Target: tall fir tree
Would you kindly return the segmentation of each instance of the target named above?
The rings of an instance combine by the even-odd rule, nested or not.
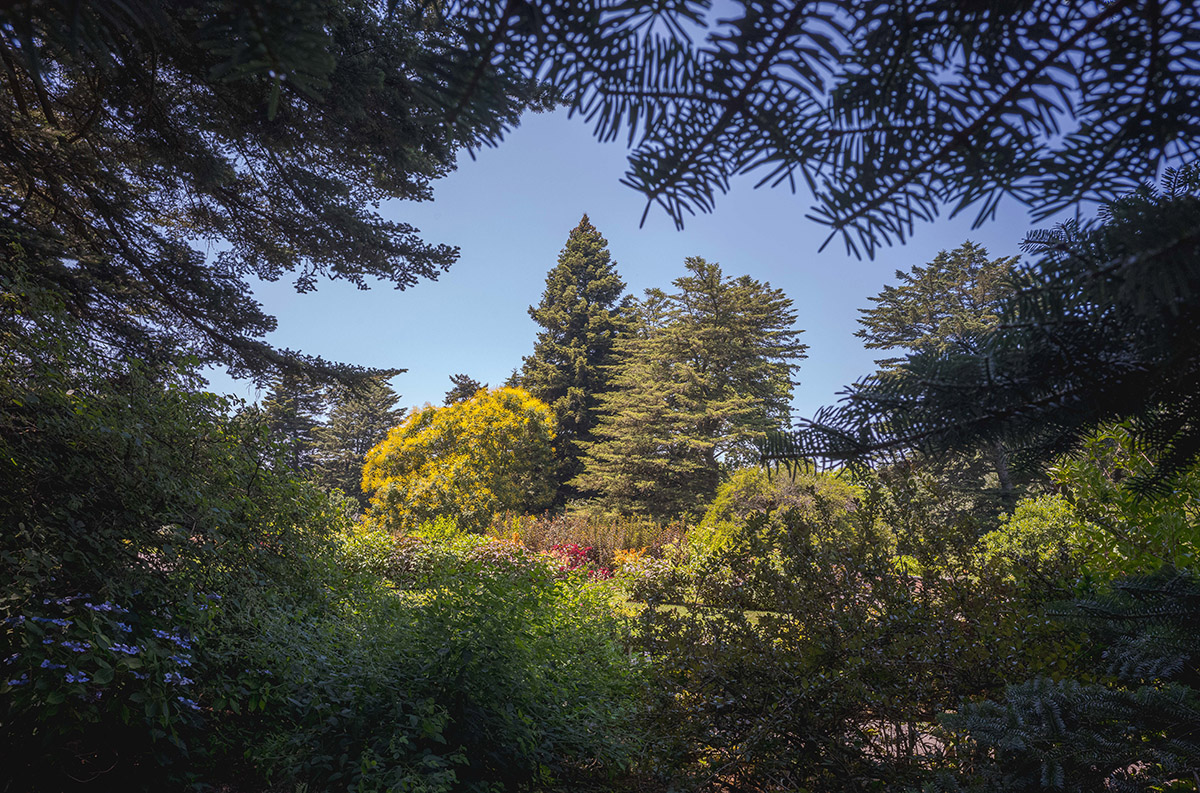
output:
[[[327,422],[313,429],[314,453],[313,481],[327,490],[337,488],[358,501],[362,508],[367,507],[367,498],[362,489],[362,471],[366,453],[385,438],[389,430],[402,422],[405,411],[396,407],[400,397],[384,378],[374,378],[358,388],[336,388],[329,397],[332,405]]]
[[[896,270],[897,286],[886,286],[879,295],[869,298],[875,306],[860,310],[860,329],[854,334],[863,340],[867,349],[971,354],[977,352],[979,336],[999,324],[1003,301],[1015,293],[1014,278],[1019,260],[1018,256],[989,259],[986,248],[968,241],[952,251],[941,251],[929,264],[913,266],[909,272]],[[903,361],[902,356],[876,360],[882,368],[892,368]]]
[[[284,372],[271,382],[270,389],[263,403],[269,429],[276,440],[286,445],[289,451],[288,459],[296,472],[308,472],[312,467],[314,432],[327,405],[327,394],[325,389],[305,376],[291,372]]]
[[[538,333],[533,354],[525,358],[516,380],[527,391],[551,406],[557,423],[556,454],[557,505],[578,493],[569,482],[583,470],[580,458],[584,447],[593,440],[599,397],[608,387],[608,368],[613,361],[613,344],[625,328],[621,299],[626,286],[617,273],[605,239],[584,214],[578,226],[572,230],[554,268],[547,273],[545,290],[538,305],[529,307],[529,314],[543,330]]]
[[[613,369],[612,389],[601,396],[601,418],[584,458],[584,471],[575,481],[576,487],[598,494],[606,508],[667,517],[698,509],[714,494],[723,471],[754,458],[757,444],[767,433],[789,422],[793,376],[807,347],[800,342],[791,300],[780,290],[746,276],[726,278],[718,265],[694,256],[685,262],[689,274],[674,281],[675,293],[650,290],[638,305],[636,330],[617,341],[618,362]]]

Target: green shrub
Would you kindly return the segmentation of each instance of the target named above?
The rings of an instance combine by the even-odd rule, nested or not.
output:
[[[1044,495],[1019,501],[1012,514],[1001,516],[999,528],[982,536],[976,546],[977,564],[993,574],[1007,576],[1031,594],[1056,589],[1058,595],[1064,594],[1063,586],[1080,574],[1083,557],[1081,546],[1084,537],[1097,529],[1080,518],[1072,504],[1062,495]]]
[[[227,760],[214,726],[224,714],[223,693],[239,686],[240,667],[232,674],[210,649],[220,646],[244,600],[265,587],[312,594],[321,569],[329,564],[329,537],[348,528],[344,509],[312,487],[294,480],[256,411],[199,390],[201,381],[188,366],[113,361],[63,313],[53,294],[19,293],[7,280],[0,288],[0,458],[4,487],[0,489],[0,557],[6,574],[0,584],[0,736],[12,789],[55,790],[98,779],[109,788],[179,787]],[[29,334],[32,311],[38,311],[38,334]]]
[[[817,510],[832,510],[840,514],[837,524],[840,530],[851,525],[850,514],[856,508],[857,488],[839,476],[808,471],[778,469],[772,472],[757,467],[738,470],[719,486],[716,496],[698,526],[689,536],[692,546],[702,555],[718,551],[734,540],[734,535],[745,527],[750,516],[761,513],[777,522],[784,512],[793,511],[807,519],[817,518]]]
[[[635,749],[628,730],[637,682],[628,657],[617,642],[617,626],[605,587],[577,578],[561,579],[548,559],[516,545],[469,534],[437,541],[409,535],[394,539],[388,561],[381,562],[379,534],[359,533],[348,538],[342,552],[356,569],[385,569],[389,582],[365,577],[326,580],[328,597],[307,603],[281,596],[263,597],[244,613],[243,644],[228,651],[248,669],[270,671],[251,676],[251,697],[266,702],[238,727],[251,747],[251,760],[270,784],[358,790],[511,790],[569,775],[581,767],[615,770],[627,765]]]
[[[1063,631],[1027,605],[1011,580],[971,564],[970,557],[914,547],[923,574],[906,573],[893,533],[868,504],[848,505],[817,491],[809,508],[752,514],[709,554],[676,570],[683,582],[648,599],[636,620],[636,647],[650,655],[656,677],[643,710],[647,733],[655,737],[648,767],[678,789],[708,789],[853,791],[918,786],[953,760],[945,755],[937,715],[966,697],[985,694],[1034,670],[1049,672],[1073,651]]]
[[[1110,578],[1123,575],[1152,573],[1165,565],[1181,569],[1200,567],[1200,533],[1197,529],[1196,505],[1200,500],[1200,466],[1178,472],[1166,486],[1152,492],[1144,492],[1135,485],[1151,479],[1156,469],[1154,456],[1135,445],[1128,426],[1115,425],[1101,430],[1088,439],[1078,454],[1064,458],[1050,471],[1084,523],[1074,542],[1085,557],[1088,569]]]
[[[1107,594],[1079,600],[1061,614],[1091,634],[1081,672],[1064,679],[1036,678],[1007,687],[1000,698],[966,704],[941,719],[951,729],[960,758],[957,775],[942,782],[946,788],[982,791],[1043,790],[1072,791],[1196,791],[1200,786],[1196,773],[1200,766],[1200,580],[1194,572],[1165,569],[1153,575],[1116,580]]]

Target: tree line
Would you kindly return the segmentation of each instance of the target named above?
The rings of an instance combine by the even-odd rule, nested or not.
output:
[[[395,524],[430,519],[436,514],[483,515],[483,526],[494,512],[584,511],[670,519],[702,513],[732,471],[757,464],[770,437],[790,427],[794,378],[806,353],[791,300],[781,291],[747,276],[727,277],[719,265],[692,256],[670,291],[652,287],[640,298],[628,294],[604,238],[586,215],[568,236],[539,302],[528,311],[540,328],[533,349],[504,385],[522,390],[549,407],[545,415],[523,408],[489,410],[492,403],[518,404],[465,374],[454,374],[442,408],[428,406],[406,417],[394,408],[398,398],[381,378],[364,389],[320,388],[294,377],[277,379],[263,404],[268,423],[292,451],[293,465],[324,488],[340,488],[366,506],[361,466],[368,451],[395,430],[389,451],[375,450],[366,488],[397,515],[402,501],[394,482],[405,480],[404,493],[437,480],[443,493]],[[970,242],[897,274],[897,286],[886,286],[861,313],[859,336],[868,348],[895,352],[970,351],[979,333],[997,325],[1002,301],[1018,289],[1018,257],[990,259],[986,250]],[[1011,509],[1027,474],[1015,484],[1006,446],[1001,443],[957,456],[943,479],[996,509]],[[489,420],[497,437],[523,422],[544,422],[545,443],[530,446],[512,442],[485,453]],[[420,439],[427,450],[400,467],[382,461]],[[898,377],[903,357],[880,359],[878,378]],[[513,460],[503,477],[479,478],[484,469],[500,472],[506,452]],[[461,494],[443,483],[457,475]],[[482,458],[466,467],[472,453]]]

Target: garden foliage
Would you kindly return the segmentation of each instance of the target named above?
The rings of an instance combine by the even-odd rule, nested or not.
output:
[[[628,765],[635,747],[631,733],[619,727],[630,717],[637,676],[616,639],[617,625],[606,594],[583,577],[559,576],[554,561],[516,545],[449,530],[440,539],[396,538],[379,529],[360,527],[344,535],[336,563],[327,570],[325,595],[313,600],[279,592],[249,603],[241,620],[248,631],[228,647],[247,668],[245,678],[259,699],[237,723],[255,768],[272,784],[307,785],[312,789],[448,791],[501,791],[548,784],[586,769],[602,776]]]
[[[472,398],[440,408],[429,406],[416,411],[367,454],[363,472],[363,489],[371,494],[371,518],[394,530],[416,529],[422,522],[442,516],[453,517],[461,526],[483,531],[496,513],[507,510],[537,511],[549,505],[554,494],[553,467],[554,423],[548,406],[520,389],[504,388],[477,392]]]
[[[976,561],[969,535],[939,546],[897,534],[882,517],[906,507],[902,497],[881,508],[878,497],[845,498],[850,489],[812,479],[788,484],[795,505],[729,518],[721,525],[721,542],[700,544],[667,575],[654,576],[637,591],[646,602],[635,623],[635,646],[650,655],[658,686],[649,690],[644,713],[654,744],[650,771],[686,790],[858,790],[921,785],[954,763],[937,717],[966,698],[986,695],[1035,671],[1051,675],[1068,667],[1074,640],[1041,613],[1044,600],[1025,596],[1011,579]]]
[[[592,439],[596,424],[599,395],[608,389],[614,357],[614,342],[626,330],[628,298],[621,300],[625,287],[608,250],[607,241],[585,215],[569,235],[556,264],[546,275],[546,286],[538,305],[529,307],[529,315],[540,327],[532,354],[523,359],[521,370],[514,375],[516,383],[551,406],[558,430],[556,482],[558,487],[556,502],[560,506],[577,491],[566,483],[583,471],[580,456]]]
[[[198,390],[193,372],[175,367],[157,369],[105,357],[84,343],[86,333],[64,312],[55,296],[18,283],[5,282],[0,293],[0,453],[4,486],[0,491],[0,558],[7,573],[0,587],[0,741],[9,749],[6,773],[23,788],[52,789],[79,779],[142,787],[168,776],[178,784],[204,765],[211,705],[198,693],[210,678],[202,649],[226,604],[267,583],[304,590],[312,586],[309,569],[323,539],[344,523],[341,511],[289,471],[282,450],[271,443],[260,415]],[[43,312],[35,326],[23,313],[33,304]]]
[[[955,788],[971,790],[1140,791],[1197,790],[1200,756],[1200,586],[1194,574],[1164,569],[1153,575],[1124,578],[1108,594],[1079,600],[1065,616],[1088,631],[1092,639],[1087,659],[1093,667],[1094,679],[1040,677],[1007,688],[1001,701],[970,703],[941,721],[964,738]]]
[[[583,491],[596,494],[601,508],[622,513],[641,513],[660,519],[700,512],[715,493],[723,473],[756,456],[756,441],[789,421],[793,378],[808,347],[800,342],[792,301],[780,290],[747,276],[727,277],[718,265],[693,256],[684,262],[688,273],[674,281],[675,292],[650,289],[637,305],[630,331],[617,339],[610,390],[600,396],[599,421],[594,430],[595,441],[586,446],[583,472],[573,483]]]

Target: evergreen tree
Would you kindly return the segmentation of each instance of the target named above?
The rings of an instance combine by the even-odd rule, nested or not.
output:
[[[965,702],[957,712],[941,717],[944,724],[969,739],[959,751],[975,760],[974,773],[962,780],[960,789],[979,791],[1054,790],[1083,793],[1100,790],[1129,791],[1196,790],[1200,756],[1200,581],[1194,572],[1180,572],[1167,568],[1154,575],[1117,580],[1108,594],[1078,601],[1069,617],[1085,626],[1095,644],[1091,655],[1099,668],[1083,680],[1041,678],[1006,687],[1002,701]]]
[[[583,473],[574,481],[579,488],[599,493],[606,506],[623,511],[643,511],[663,517],[699,508],[715,491],[723,470],[753,458],[757,442],[789,420],[793,375],[807,347],[798,341],[792,302],[781,291],[746,276],[727,279],[717,265],[694,256],[686,260],[687,275],[676,280],[674,294],[650,289],[638,307],[637,331],[617,342],[618,359],[613,371],[612,390],[601,396],[601,419],[594,433],[598,439],[586,448]]]
[[[446,392],[443,405],[447,406],[472,398],[479,390],[488,388],[486,383],[482,383],[467,374],[451,374],[449,378],[452,384],[452,388]]]
[[[863,339],[867,348],[887,351],[926,352],[933,354],[973,354],[978,352],[980,337],[999,323],[1004,300],[1015,294],[1014,278],[1019,257],[1009,257],[990,260],[986,249],[968,241],[951,252],[941,251],[929,264],[912,267],[910,272],[897,271],[898,286],[886,286],[879,295],[869,298],[875,306],[860,310],[860,329],[855,335]],[[982,473],[988,465],[975,449],[963,455],[938,461],[937,467],[952,475],[949,485],[958,490],[983,491]],[[997,481],[991,493],[1000,496],[998,506],[1011,511],[1016,499],[1008,452],[1002,442],[990,443],[982,454],[989,459]],[[882,369],[881,375],[894,371],[905,358],[893,357],[875,361]]]
[[[568,483],[583,470],[580,458],[584,446],[592,441],[597,418],[598,396],[608,388],[608,365],[612,363],[613,345],[622,330],[621,308],[618,303],[626,286],[617,273],[604,238],[585,214],[570,234],[554,268],[547,273],[545,290],[537,307],[529,307],[529,314],[543,330],[538,333],[533,354],[525,358],[517,380],[527,391],[551,406],[557,423],[556,453],[557,457],[558,504],[576,492]]]
[[[979,206],[984,220],[1004,195],[1029,204],[1044,216],[1086,199],[1109,199],[1178,155],[1196,153],[1200,10],[1190,3],[1032,1],[982,10],[974,4],[865,0],[827,5],[740,0],[729,15],[705,15],[696,3],[511,2],[389,3],[110,0],[89,3],[13,2],[0,8],[5,80],[0,80],[0,242],[35,248],[55,265],[23,272],[37,287],[55,289],[103,344],[143,358],[189,346],[198,356],[259,374],[298,359],[261,342],[274,323],[250,297],[245,274],[271,279],[296,270],[298,288],[312,289],[321,275],[365,284],[376,275],[402,286],[436,275],[455,258],[453,248],[423,243],[409,224],[388,222],[369,208],[385,197],[427,199],[430,181],[451,169],[458,148],[495,144],[527,108],[560,100],[595,121],[598,138],[627,134],[635,149],[626,182],[680,221],[690,212],[709,210],[732,176],[765,168],[763,183],[792,183],[800,173],[817,195],[816,219],[840,231],[857,251],[909,235],[914,222],[931,219],[943,205]],[[215,262],[207,260],[200,239],[230,243]]]
[[[335,388],[330,397],[332,405],[327,422],[313,429],[315,463],[311,478],[324,489],[340,489],[348,496],[355,498],[364,509],[368,501],[362,490],[362,471],[366,453],[385,438],[388,432],[402,421],[405,410],[396,408],[399,396],[384,378],[373,378],[357,388]]]
[[[284,444],[289,451],[288,458],[294,470],[298,472],[311,470],[313,462],[314,432],[326,407],[326,390],[304,376],[289,372],[284,372],[272,381],[268,394],[262,403],[268,426],[275,440]]]
[[[989,260],[987,249],[968,241],[951,252],[941,251],[929,264],[913,266],[909,272],[896,271],[898,286],[886,286],[880,294],[869,298],[875,306],[860,310],[859,324],[863,326],[855,335],[863,339],[867,349],[972,353],[977,351],[977,336],[998,325],[1003,300],[1015,292],[1012,282],[1019,256]],[[892,368],[905,359],[894,357],[875,361],[882,368]]]
[[[547,87],[517,66],[493,64],[475,44],[491,39],[490,14],[433,10],[425,3],[228,0],[101,0],[97,2],[6,3],[0,10],[0,73],[0,244],[37,248],[53,265],[15,273],[12,259],[0,256],[0,277],[26,276],[34,287],[55,290],[99,347],[142,359],[172,358],[181,350],[264,381],[281,368],[353,376],[352,370],[270,347],[262,338],[276,326],[251,295],[246,275],[273,281],[290,272],[299,291],[313,290],[322,276],[365,286],[376,277],[402,288],[436,277],[458,257],[453,246],[425,243],[411,225],[384,218],[375,208],[385,198],[428,200],[431,181],[453,170],[457,149],[497,143],[524,108],[541,103]]]
[[[1129,419],[1136,440],[1160,452],[1158,473],[1135,480],[1141,485],[1157,487],[1200,458],[1200,334],[1200,302],[1194,299],[1200,292],[1200,166],[1168,171],[1161,191],[1147,187],[1102,207],[1099,222],[1068,222],[1049,232],[1032,235],[1025,248],[1039,257],[1026,274],[1029,285],[1004,303],[1003,322],[977,336],[975,352],[915,351],[893,376],[868,378],[854,386],[852,399],[820,411],[807,428],[769,450],[771,454],[866,460],[894,450],[918,448],[932,453],[1002,442],[1031,460],[1043,461],[1074,447],[1087,432],[1105,421]]]

